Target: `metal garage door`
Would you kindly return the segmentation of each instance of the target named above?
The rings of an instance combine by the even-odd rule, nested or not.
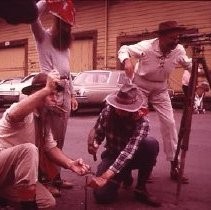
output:
[[[84,40],[74,40],[71,46],[70,51],[70,66],[71,72],[78,72],[86,70],[90,70],[93,69],[93,40],[91,39],[88,39]]]
[[[0,49],[0,79],[4,79],[12,77],[15,77],[24,76],[25,64],[25,48],[23,47],[16,47],[14,48],[8,48]]]

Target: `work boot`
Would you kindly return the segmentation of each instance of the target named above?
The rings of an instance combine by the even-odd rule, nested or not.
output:
[[[133,182],[133,178],[131,173],[129,176],[124,178],[122,185],[123,188],[127,190],[128,189],[132,186]]]
[[[148,205],[154,207],[159,207],[161,206],[161,202],[156,199],[156,198],[152,196],[147,192],[146,188],[136,188],[134,192],[135,199],[140,202]]]
[[[56,187],[52,185],[48,184],[46,185],[45,186],[54,197],[61,197],[61,191]]]
[[[174,161],[171,161],[171,165],[170,176],[171,180],[176,181],[178,182],[180,178],[179,172],[179,168],[178,164],[176,165],[175,166]],[[189,183],[189,179],[187,177],[183,176],[182,176],[180,181],[181,181],[182,184],[187,184]]]
[[[66,180],[61,179],[60,174],[59,175],[55,177],[53,181],[53,185],[59,188],[68,189],[74,188],[73,187],[73,183],[70,182]]]
[[[57,187],[65,189],[69,189],[73,188],[73,184],[70,182],[66,180],[60,179],[62,180],[57,180],[53,182],[53,185],[57,186]]]
[[[21,203],[20,201],[20,206],[21,210],[37,210],[38,208],[36,202],[37,201],[22,201]]]

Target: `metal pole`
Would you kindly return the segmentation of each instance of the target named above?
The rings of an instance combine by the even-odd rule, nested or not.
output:
[[[88,180],[88,176],[85,176],[85,184],[84,189],[85,193],[84,202],[84,209],[87,210],[87,190]]]

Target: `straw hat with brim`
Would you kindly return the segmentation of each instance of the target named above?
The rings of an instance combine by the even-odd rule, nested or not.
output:
[[[32,83],[31,85],[23,88],[22,91],[23,94],[28,95],[32,94],[32,93],[37,91],[45,87],[47,82],[47,74],[42,72],[38,74],[33,78]],[[56,90],[59,92],[64,90],[64,87],[63,87],[59,85],[58,84]]]
[[[106,97],[106,102],[113,107],[117,109],[118,109],[130,112],[135,112],[139,110],[139,109],[143,107],[143,100],[138,93],[138,90],[136,86],[132,84],[124,84],[120,89],[118,92],[114,93],[111,94]]]
[[[159,28],[158,31],[155,31],[159,34],[162,34],[174,31],[181,32],[186,30],[186,27],[183,25],[177,25],[179,24],[175,21],[165,21],[167,22],[163,22],[159,24]]]

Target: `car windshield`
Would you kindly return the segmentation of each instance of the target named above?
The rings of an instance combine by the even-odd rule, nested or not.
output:
[[[2,82],[1,84],[9,84],[20,83],[21,79],[22,78],[16,78],[12,79],[8,79]]]
[[[24,78],[23,79],[21,82],[22,83],[28,82],[32,82],[33,78],[35,75],[36,74],[32,74],[30,75],[29,75]]]
[[[79,74],[74,80],[74,82],[73,80],[74,85],[92,85],[108,83],[109,76],[109,72],[83,72]]]

